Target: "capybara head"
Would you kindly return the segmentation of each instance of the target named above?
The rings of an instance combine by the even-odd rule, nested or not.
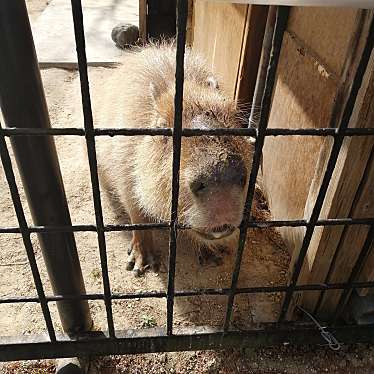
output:
[[[179,222],[192,227],[195,234],[204,241],[215,241],[231,235],[241,222],[252,157],[252,141],[248,138],[236,136],[207,136],[182,137],[180,172],[180,186],[178,212]],[[171,137],[157,136],[145,136],[136,149],[135,188],[138,202],[145,212],[154,218],[167,221],[170,217],[171,199],[173,142]],[[185,81],[183,107],[183,127],[208,129],[219,128],[237,128],[245,126],[245,119],[235,103],[226,97],[209,81],[206,85],[193,81]],[[153,103],[153,111],[150,127],[173,127],[174,115],[174,89],[172,88],[158,92],[151,85],[149,94]]]

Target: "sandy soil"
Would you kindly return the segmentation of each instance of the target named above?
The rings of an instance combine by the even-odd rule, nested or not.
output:
[[[294,348],[285,347],[280,350],[276,349],[238,351],[234,350],[141,355],[104,358],[91,363],[91,373],[164,373],[168,372],[227,373],[245,372],[266,373],[318,373],[324,371],[343,373],[370,373],[374,368],[372,357],[373,350],[360,347],[344,347],[344,351],[336,353],[320,348]],[[84,138],[68,136],[55,139],[73,224],[94,223],[94,215],[88,165],[84,149]],[[287,252],[273,231],[250,230],[238,286],[284,285],[289,259]],[[52,124],[56,127],[82,126],[82,118],[78,76],[76,72],[54,69],[41,71]],[[0,235],[0,296],[31,296],[35,294],[31,275],[20,235]],[[107,250],[112,292],[129,292],[149,290],[165,290],[167,273],[164,265],[159,274],[149,273],[140,278],[134,278],[132,273],[124,271],[125,254],[130,238],[128,233],[109,233],[107,237]],[[195,256],[190,254],[188,243],[182,240],[178,249],[176,289],[186,289],[200,287],[228,287],[235,256],[226,255],[224,265],[217,267],[199,267]],[[141,328],[148,324],[165,326],[166,304],[162,299],[115,301],[113,308],[116,329]],[[226,306],[226,297],[200,297],[177,299],[175,305],[175,326],[209,325],[221,326]],[[46,331],[39,304],[17,304],[12,305],[0,305],[0,330],[3,335],[37,334]],[[254,322],[274,321],[278,315],[280,295],[276,294],[237,296],[233,318],[233,326],[248,328]],[[87,292],[102,292],[100,264],[96,235],[92,233],[76,233],[76,239],[86,286]],[[93,107],[102,105],[102,99],[109,87],[104,84],[113,70],[102,68],[93,68],[89,70]],[[0,373],[52,373],[55,364],[51,361],[0,364]],[[17,225],[3,171],[0,166],[0,226]],[[126,223],[126,215],[102,193],[105,223]],[[107,329],[104,303],[90,302],[91,311],[96,328]],[[52,294],[37,238],[33,235],[32,239],[46,294]],[[28,6],[32,23],[49,1],[37,0],[28,0]],[[160,231],[157,235],[162,254],[167,252],[167,233]],[[50,303],[51,310],[56,331],[61,329],[55,304]],[[28,220],[32,223],[18,174],[17,176]],[[98,141],[115,141],[115,138],[105,138]]]

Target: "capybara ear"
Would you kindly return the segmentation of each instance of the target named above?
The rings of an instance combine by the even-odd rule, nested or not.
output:
[[[212,76],[211,76],[207,78],[207,85],[212,88],[215,89],[219,90],[219,85],[217,80]]]

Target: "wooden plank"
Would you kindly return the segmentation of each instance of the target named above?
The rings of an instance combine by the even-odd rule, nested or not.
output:
[[[139,0],[139,36],[142,42],[145,43],[147,38],[146,22],[147,14],[147,0]]]
[[[337,83],[333,75],[327,73],[325,67],[321,64],[305,49],[298,42],[292,35],[286,32],[283,44],[278,68],[278,72],[271,112],[269,120],[269,128],[325,128],[329,121],[337,89]],[[304,217],[304,210],[308,197],[309,189],[318,159],[319,151],[323,143],[323,139],[316,137],[266,137],[263,155],[263,184],[269,203],[271,212],[274,219],[299,219]],[[282,228],[280,231],[292,254],[298,255],[304,233],[304,228]]]
[[[186,43],[188,46],[192,46],[193,42],[193,33],[194,21],[194,17],[193,0],[188,0],[188,15],[186,29]]]
[[[206,59],[208,64],[219,79],[219,82],[224,91],[234,98],[237,84],[238,69],[240,62],[242,50],[243,38],[245,30],[248,10],[248,5],[228,4],[213,1],[199,0],[194,2],[194,34],[193,49],[200,53]]]
[[[244,35],[243,36],[243,41],[242,50],[235,92],[235,98],[240,102],[252,102],[256,83],[258,69],[261,56],[262,44],[264,36],[268,10],[268,6],[250,6],[248,10]]]
[[[335,264],[329,277],[329,282],[338,283],[347,281],[347,280],[358,257],[363,246],[369,230],[369,226],[348,226],[344,231],[338,249],[337,247]],[[370,218],[374,216],[374,161],[372,157],[366,168],[368,173],[367,178],[363,182],[358,194],[356,201],[351,214],[352,218]],[[322,317],[328,317],[335,309],[339,301],[342,291],[338,290],[333,290],[325,292],[318,313]],[[372,139],[371,144],[371,154],[373,151],[374,141]],[[365,276],[360,279],[364,281],[370,280]]]
[[[288,6],[316,7],[320,7],[325,8],[329,7],[344,8],[369,9],[373,8],[372,0],[331,0],[327,2],[324,0],[299,0],[301,1],[293,0],[236,0],[214,0],[216,1],[236,3],[247,4],[263,4],[267,5]]]
[[[355,9],[330,8],[314,7],[310,8],[298,7],[294,7],[291,12],[288,24],[288,31],[294,33],[314,51],[319,57],[323,59],[325,65],[338,76],[342,74],[345,62],[350,46],[350,36],[356,31],[357,23],[360,12]]]
[[[292,8],[291,14],[281,56],[269,123],[269,127],[308,128],[326,127],[330,122],[333,108],[337,100],[343,103],[363,46],[371,14],[358,11],[335,10],[329,13],[335,16],[329,19],[316,17],[320,10]],[[313,138],[283,137],[281,138],[267,138],[265,142],[263,168],[263,183],[270,207],[274,219],[294,219],[309,218],[319,189],[331,148],[331,139]],[[369,138],[346,139],[343,145],[325,202],[321,218],[336,218],[348,217],[370,153],[371,147]],[[337,245],[343,231],[342,227],[316,228],[299,280],[299,284],[324,282]],[[281,228],[281,233],[292,253],[290,272],[299,253],[306,228]],[[292,319],[294,306],[302,300],[304,307],[313,311],[319,296],[319,292],[296,293],[288,317]],[[356,105],[351,127],[360,127],[371,126],[359,115],[365,112],[362,102],[366,94],[365,87],[360,93],[360,102]],[[323,30],[324,40],[321,41],[320,30]],[[341,29],[341,24],[347,24],[347,28]],[[334,115],[339,118],[341,110]],[[329,45],[331,49],[326,49],[323,45]],[[307,19],[313,12],[314,16]],[[373,71],[372,67],[367,71]]]
[[[332,177],[321,213],[320,218],[341,218],[355,216],[362,214],[358,208],[353,207],[353,203],[358,199],[357,195],[374,143],[372,137],[355,137],[345,139]],[[348,265],[355,256],[357,249],[355,242],[349,240],[344,244],[343,232],[345,227],[339,226],[333,227],[320,227],[316,229],[312,238],[305,263],[300,276],[299,283],[315,283],[324,282],[330,272],[329,281],[346,280],[350,273]],[[349,127],[365,128],[374,126],[374,113],[373,109],[374,87],[374,57],[372,55],[363,84],[359,93]],[[316,198],[328,158],[330,143],[325,148],[321,150],[319,164],[323,166],[317,170],[310,190],[304,216],[309,217]],[[314,310],[320,296],[319,292],[303,293],[302,304],[309,310]],[[334,310],[337,299],[331,297],[331,302],[324,305],[321,311],[321,317],[326,316]],[[361,36],[361,47],[366,38],[367,29],[370,19],[368,19]],[[353,235],[365,235],[364,231],[356,231],[358,227],[348,230]],[[344,247],[339,257],[334,259],[334,255],[339,256],[337,251],[339,243]],[[335,261],[334,269],[329,270],[333,261]],[[331,295],[334,293],[329,291],[326,295]],[[357,52],[357,60],[361,53]],[[355,61],[352,66],[358,63]]]

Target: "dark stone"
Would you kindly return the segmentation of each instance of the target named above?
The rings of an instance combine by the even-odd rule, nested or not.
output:
[[[117,47],[122,48],[122,49],[130,46],[136,44],[139,39],[139,29],[137,26],[130,24],[119,24],[113,28],[111,33],[111,37]]]

